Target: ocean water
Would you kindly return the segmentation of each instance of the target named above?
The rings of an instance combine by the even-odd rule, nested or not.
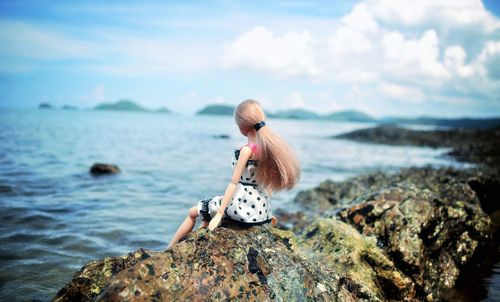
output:
[[[0,301],[49,300],[88,261],[108,256],[125,254],[140,247],[159,250],[165,247],[189,208],[201,199],[223,194],[231,176],[231,158],[233,150],[246,143],[246,138],[240,134],[232,118],[220,116],[194,116],[125,112],[42,110],[0,109]],[[272,200],[273,208],[294,209],[292,200],[298,191],[315,187],[324,179],[342,180],[355,175],[376,170],[395,171],[402,167],[431,165],[436,167],[446,165],[462,168],[469,166],[442,155],[448,150],[416,147],[375,145],[328,138],[333,135],[353,130],[373,126],[365,123],[342,123],[277,119],[270,119],[267,124],[294,147],[301,161],[303,176],[294,190],[276,193]],[[123,171],[118,175],[94,177],[89,174],[89,167],[96,162],[117,164]],[[215,137],[223,134],[230,135],[229,140]]]

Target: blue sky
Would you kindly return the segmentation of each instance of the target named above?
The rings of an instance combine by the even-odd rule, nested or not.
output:
[[[360,110],[375,116],[393,115],[408,116],[428,115],[445,117],[476,116],[481,117],[500,116],[500,9],[497,1],[458,0],[454,1],[367,0],[363,1],[295,1],[164,1],[160,2],[98,1],[0,1],[0,107],[34,108],[41,102],[49,102],[57,106],[68,104],[88,108],[103,102],[113,102],[122,98],[132,99],[149,108],[166,107],[179,113],[192,114],[209,103],[235,104],[247,98],[257,99],[270,111],[294,108],[305,108],[320,113],[351,109]]]

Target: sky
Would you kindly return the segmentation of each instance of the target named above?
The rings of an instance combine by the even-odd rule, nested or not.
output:
[[[259,100],[268,112],[300,107],[322,114],[344,110],[359,110],[376,117],[391,115],[414,117],[424,115],[443,117],[500,117],[500,1],[456,0],[411,0],[263,1],[6,1],[0,0],[0,107],[36,108],[40,102],[48,102],[56,106],[69,105],[85,108],[125,98],[131,99],[148,108],[166,107],[178,113],[193,114],[209,103],[234,104],[249,98]]]

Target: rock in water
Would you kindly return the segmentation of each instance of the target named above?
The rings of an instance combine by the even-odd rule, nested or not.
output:
[[[90,173],[93,175],[97,175],[114,174],[119,173],[120,171],[119,167],[115,165],[102,163],[94,163],[90,169]]]

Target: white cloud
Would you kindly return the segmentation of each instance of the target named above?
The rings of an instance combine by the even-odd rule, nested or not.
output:
[[[230,44],[232,48],[225,51],[226,67],[234,69],[246,69],[268,74],[278,74],[309,79],[312,85],[332,85],[341,86],[350,85],[349,93],[343,95],[347,99],[360,97],[358,90],[371,99],[387,98],[404,103],[419,103],[433,100],[437,102],[444,100],[450,104],[455,97],[458,104],[466,105],[470,100],[485,101],[498,100],[500,83],[500,20],[487,11],[479,0],[436,1],[388,0],[365,0],[355,5],[350,12],[339,18],[339,22],[325,31],[312,30],[305,26],[302,31],[289,32],[282,36],[276,36],[272,27],[258,27],[243,33]],[[301,38],[294,39],[294,50],[280,56],[286,39],[291,36]],[[339,98],[333,91],[330,99]],[[308,96],[302,95],[306,102]]]
[[[371,42],[361,33],[357,31],[347,27],[341,27],[336,30],[334,35],[330,39],[329,37],[328,43],[330,47],[331,54],[335,57],[339,57],[345,55],[360,54],[371,50],[372,46]]]
[[[282,77],[302,75],[311,76],[315,76],[319,74],[319,67],[316,65],[313,46],[313,40],[310,34],[306,31],[297,33],[293,32],[288,32],[281,36],[274,36],[267,28],[258,26],[244,33],[233,42],[229,44],[223,57],[223,63],[225,67],[232,68],[244,68],[259,71],[268,71]]]
[[[490,76],[496,79],[500,79],[500,41],[487,41],[481,52],[478,56],[477,61],[480,71],[483,76]]]
[[[474,68],[470,65],[466,65],[465,60],[466,62],[467,56],[465,50],[461,46],[457,45],[453,45],[446,48],[444,53],[444,64],[451,72],[455,73],[461,77],[468,77],[474,75]]]
[[[441,79],[449,76],[444,67],[439,60],[439,40],[434,30],[428,30],[418,39],[406,39],[402,33],[393,31],[383,35],[382,40],[383,48],[385,56],[388,60],[389,68],[393,71],[402,71],[407,72],[416,70],[424,76]]]
[[[486,10],[480,0],[456,0],[452,1],[444,0],[424,0],[420,1],[410,0],[401,0],[397,1],[385,0],[366,0],[368,8],[378,20],[394,25],[413,26],[430,25],[430,24],[441,27],[456,28],[472,25],[479,25],[489,33],[500,28],[500,22]]]
[[[377,88],[381,92],[387,96],[403,102],[423,102],[423,95],[422,91],[418,88],[404,86],[393,83],[380,83]]]
[[[367,6],[363,2],[354,6],[353,10],[348,14],[342,18],[342,22],[348,27],[354,30],[361,31],[376,31],[378,28],[378,24],[374,19],[372,15],[368,10]]]

